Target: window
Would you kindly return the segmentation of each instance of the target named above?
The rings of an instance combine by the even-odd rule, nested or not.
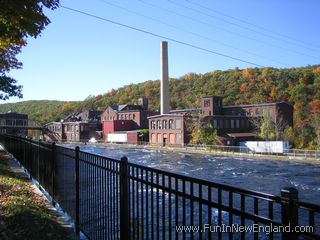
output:
[[[171,118],[169,121],[169,129],[174,129],[173,122],[173,120]]]
[[[163,128],[163,129],[167,129],[168,128],[167,124],[167,120],[163,120],[162,124]]]
[[[157,122],[157,129],[161,129],[161,121],[159,119]]]
[[[151,123],[151,129],[155,129],[155,121],[152,120]]]
[[[224,121],[224,126],[225,128],[229,128],[229,122],[226,118]]]
[[[236,121],[236,128],[240,128],[240,123],[238,118]]]
[[[134,121],[136,117],[134,113],[132,117],[133,119]]]
[[[235,120],[231,119],[231,126],[229,127],[234,128],[234,121]]]
[[[181,120],[179,119],[177,119],[175,123],[176,123],[175,126],[176,124],[176,129],[180,129],[181,127]]]
[[[211,104],[209,103],[212,101],[208,100],[204,100],[204,107],[210,107]]]
[[[213,122],[213,127],[216,128],[217,128],[217,122],[216,118]]]
[[[11,126],[12,124],[12,120],[6,120],[6,124],[7,126]]]

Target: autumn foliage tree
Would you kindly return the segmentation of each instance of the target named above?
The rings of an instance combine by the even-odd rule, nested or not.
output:
[[[16,80],[7,75],[11,69],[18,69],[22,67],[22,63],[17,60],[16,55],[21,52],[21,48],[27,44],[27,37],[38,37],[43,30],[51,21],[44,15],[43,10],[44,7],[52,10],[57,8],[59,4],[59,0],[16,0],[12,1],[6,0],[2,0],[0,3],[0,75],[0,99],[5,100],[13,96],[16,96],[22,99],[22,86],[18,85]]]
[[[314,127],[315,131],[315,136],[316,134],[315,140],[314,142],[317,148],[320,149],[320,100],[318,99],[313,99],[315,100],[311,101],[309,105],[310,105],[311,121],[311,125]]]

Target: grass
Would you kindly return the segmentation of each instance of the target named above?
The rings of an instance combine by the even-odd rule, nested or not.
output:
[[[46,201],[40,196],[33,192],[32,185],[30,181],[23,176],[13,173],[8,166],[9,157],[4,151],[0,151],[0,228],[0,237],[2,236],[11,240],[27,240],[25,239],[39,240],[48,239],[46,240],[57,239],[68,239],[68,233],[57,221],[57,216],[51,212],[46,205]]]

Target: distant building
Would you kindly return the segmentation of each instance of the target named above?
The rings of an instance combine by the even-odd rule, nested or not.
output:
[[[165,115],[160,115],[149,117],[149,142],[154,145],[183,146],[187,141],[186,137],[185,120],[185,115],[181,114],[163,114]]]
[[[119,142],[123,142],[125,138],[126,139],[135,139],[134,142],[137,142],[138,134],[137,130],[142,129],[148,129],[148,117],[153,115],[157,115],[159,113],[155,112],[148,111],[148,100],[145,98],[139,98],[138,104],[113,105],[109,105],[106,109],[101,115],[102,125],[102,132],[103,138],[108,142],[108,133],[109,134],[113,134],[112,138],[109,139],[114,139],[116,142],[116,136],[119,136]],[[120,132],[122,134],[130,133],[130,137],[124,138],[122,135],[118,135],[114,135]],[[133,136],[136,135],[136,137]]]
[[[80,113],[72,114],[66,117],[63,121],[66,122],[100,122],[101,120],[101,113],[102,115],[103,111],[92,110],[88,110]]]
[[[201,98],[201,108],[197,109],[186,109],[170,111],[170,114],[167,114],[149,117],[149,138],[150,144],[158,145],[181,146],[187,144],[189,140],[187,136],[189,135],[186,124],[188,124],[187,117],[200,117],[203,121],[210,122],[213,127],[217,130],[220,144],[229,145],[237,145],[240,141],[253,140],[257,137],[253,134],[254,127],[252,123],[254,119],[258,119],[262,117],[264,112],[268,111],[274,122],[280,122],[284,126],[293,126],[293,107],[289,104],[285,102],[270,103],[230,106],[223,106],[222,101],[224,97],[218,96],[206,96]],[[176,125],[176,121],[178,121],[178,129]]]
[[[60,122],[52,122],[45,125],[45,127],[50,131],[45,134],[45,140],[75,142],[83,141],[86,142],[91,138],[100,139],[102,130],[101,125],[101,115],[102,111],[89,110],[81,113],[75,114],[69,116]]]
[[[28,115],[14,112],[9,111],[11,112],[0,114],[0,129],[1,133],[8,134],[27,136],[28,119]]]

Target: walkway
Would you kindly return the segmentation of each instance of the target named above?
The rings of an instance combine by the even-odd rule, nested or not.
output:
[[[50,240],[57,239],[77,239],[77,238],[71,226],[65,222],[65,221],[56,210],[30,180],[26,174],[19,167],[15,160],[0,146],[0,239],[8,240],[15,239],[33,240],[42,239]]]

